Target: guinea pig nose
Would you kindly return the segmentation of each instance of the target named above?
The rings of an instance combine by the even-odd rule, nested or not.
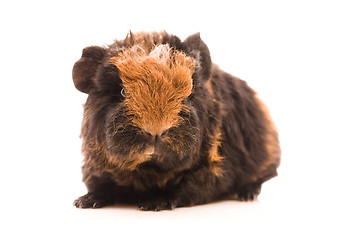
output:
[[[155,129],[150,128],[146,128],[145,130],[144,128],[144,131],[151,135],[152,136],[154,137],[152,138],[157,138],[164,137],[168,132],[169,128]]]

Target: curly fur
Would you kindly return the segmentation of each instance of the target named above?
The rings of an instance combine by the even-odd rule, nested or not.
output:
[[[83,180],[89,190],[87,194],[75,200],[74,206],[84,208],[96,208],[120,202],[135,203],[143,210],[160,210],[205,203],[235,196],[241,200],[253,200],[260,192],[262,183],[277,175],[277,168],[280,162],[280,151],[277,132],[267,109],[255,92],[243,81],[223,71],[213,64],[207,47],[198,34],[192,35],[182,42],[178,37],[164,32],[142,33],[131,33],[123,40],[117,41],[106,47],[92,46],[84,49],[82,56],[73,66],[73,81],[77,89],[89,95],[85,104],[81,135],[83,141],[82,150],[84,155]]]

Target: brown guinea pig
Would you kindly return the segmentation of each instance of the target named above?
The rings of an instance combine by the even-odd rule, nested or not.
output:
[[[192,35],[182,42],[178,37],[165,32],[155,33],[129,33],[124,40],[117,41],[106,47],[91,46],[84,49],[81,58],[73,66],[73,79],[76,89],[89,95],[85,104],[81,133],[84,160],[83,171],[83,180],[88,190],[87,194],[75,200],[74,205],[80,208],[98,208],[120,202],[137,204],[140,210],[161,210],[207,203],[221,199],[236,198],[242,200],[253,200],[260,192],[262,183],[277,175],[277,168],[280,162],[280,151],[277,132],[266,107],[245,82],[223,71],[212,63],[208,48],[198,34]]]

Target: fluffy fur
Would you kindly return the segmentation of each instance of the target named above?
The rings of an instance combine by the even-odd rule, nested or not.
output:
[[[265,106],[252,89],[243,81],[223,71],[213,64],[207,47],[198,34],[192,35],[182,42],[179,38],[166,32],[156,33],[131,33],[123,40],[117,41],[106,47],[93,46],[84,49],[82,56],[73,66],[73,81],[77,89],[89,95],[85,104],[81,135],[83,141],[82,150],[84,155],[83,180],[88,190],[87,194],[75,200],[74,205],[81,208],[98,208],[118,202],[135,203],[143,210],[160,210],[206,203],[212,201],[233,197],[243,200],[253,200],[260,192],[262,183],[277,175],[277,168],[280,162],[280,151],[276,129]]]

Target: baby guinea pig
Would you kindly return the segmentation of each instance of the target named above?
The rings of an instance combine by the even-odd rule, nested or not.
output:
[[[182,41],[178,37],[165,32],[137,33],[130,32],[124,40],[119,40],[106,47],[92,46],[84,49],[81,57],[73,66],[73,82],[78,90],[89,95],[85,104],[81,133],[84,161],[82,169],[84,182],[88,190],[87,194],[75,200],[74,205],[79,208],[98,208],[116,203],[127,203],[136,204],[139,209],[156,211],[196,205],[229,198],[247,201],[255,199],[260,192],[262,183],[277,175],[277,168],[280,162],[280,151],[277,132],[266,107],[251,88],[243,81],[223,71],[212,62],[208,48],[197,33]]]

